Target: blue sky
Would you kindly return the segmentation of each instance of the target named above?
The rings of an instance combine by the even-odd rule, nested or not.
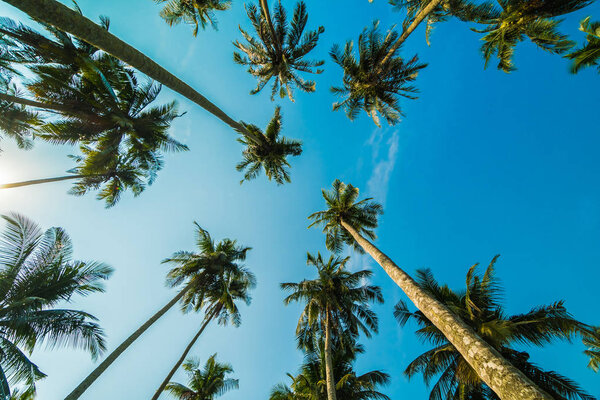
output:
[[[91,195],[81,198],[67,195],[68,182],[0,192],[0,212],[19,211],[46,227],[62,226],[72,235],[78,259],[106,261],[116,269],[105,294],[75,300],[73,305],[97,315],[106,331],[111,350],[176,293],[164,287],[165,266],[159,262],[177,250],[192,250],[194,219],[216,238],[231,237],[253,248],[246,263],[259,278],[251,307],[244,307],[241,328],[210,326],[191,353],[203,360],[216,352],[220,360],[232,363],[241,388],[226,395],[223,399],[266,399],[273,385],[284,380],[286,372],[295,372],[302,359],[293,338],[301,306],[283,306],[279,282],[300,280],[313,275],[305,263],[305,252],[324,251],[324,238],[318,229],[307,230],[307,215],[323,207],[320,191],[337,178],[360,187],[364,196],[373,196],[385,206],[376,244],[409,272],[428,266],[439,280],[462,289],[467,268],[475,262],[487,264],[495,254],[502,254],[496,269],[504,285],[507,312],[517,313],[562,299],[578,319],[600,325],[596,308],[600,238],[599,133],[597,123],[599,75],[592,69],[571,76],[566,61],[525,43],[518,45],[514,62],[519,69],[509,75],[490,68],[484,71],[478,35],[454,21],[438,25],[428,48],[420,29],[408,41],[402,53],[408,57],[416,53],[430,66],[417,78],[421,98],[403,103],[406,116],[400,125],[378,129],[364,114],[351,123],[342,112],[332,113],[329,87],[341,81],[341,70],[327,58],[331,45],[353,39],[376,18],[384,28],[402,21],[402,14],[392,13],[384,0],[344,2],[307,0],[310,29],[324,24],[326,30],[312,57],[326,60],[325,73],[316,77],[317,93],[296,93],[296,103],[281,99],[285,135],[304,141],[304,155],[293,160],[292,184],[279,187],[263,178],[241,185],[235,167],[242,150],[231,130],[213,116],[165,88],[160,101],[176,99],[187,114],[175,122],[171,134],[190,146],[191,152],[166,156],[166,165],[155,184],[137,199],[127,196],[109,211]],[[79,0],[81,8],[92,19],[101,14],[111,16],[111,32],[140,49],[212,100],[235,118],[264,127],[275,109],[268,92],[250,97],[255,80],[232,61],[233,40],[240,38],[238,24],[250,28],[241,0],[234,0],[232,10],[219,14],[219,31],[208,29],[194,38],[188,26],[169,28],[158,16],[159,6],[149,0]],[[85,399],[140,399],[151,395],[201,324],[200,315],[183,315],[174,308],[139,340],[88,390]],[[381,368],[393,376],[392,384],[383,391],[394,399],[426,399],[428,391],[419,378],[407,382],[401,373],[410,361],[427,348],[414,337],[414,325],[399,329],[391,311],[403,294],[368,258],[353,256],[353,268],[373,267],[375,283],[381,286],[387,302],[375,308],[380,318],[380,334],[364,342],[367,352],[358,359],[357,372]],[[6,139],[0,159],[0,182],[59,175],[70,168],[69,149],[37,143],[33,151],[19,151]],[[89,356],[79,350],[38,350],[31,356],[49,376],[38,384],[41,399],[63,398],[94,366]],[[576,380],[589,392],[600,397],[600,379],[587,366],[580,341],[531,350],[533,361]],[[580,43],[584,38],[577,30],[579,20],[588,15],[600,17],[600,6],[596,4],[567,17],[561,27]],[[0,14],[25,21],[26,17],[0,2]],[[282,1],[291,12],[294,1]]]

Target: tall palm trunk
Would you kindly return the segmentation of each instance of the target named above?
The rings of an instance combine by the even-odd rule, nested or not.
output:
[[[182,289],[176,296],[157,312],[141,326],[126,339],[104,359],[102,363],[95,368],[70,394],[65,397],[65,400],[74,400],[79,398],[101,375],[120,355],[152,325],[171,308],[177,303],[192,286],[194,282],[190,282],[187,286]]]
[[[267,0],[260,0],[260,7],[267,22],[267,24],[271,33],[272,39],[275,46],[276,51],[282,52],[281,45],[278,38],[273,24],[271,19],[270,10],[268,6]]]
[[[413,21],[406,30],[404,30],[400,37],[394,44],[381,62],[380,64],[383,65],[393,56],[398,49],[409,36],[429,14],[444,0],[431,0],[429,4],[419,12]]]
[[[352,227],[342,220],[341,224],[356,241],[385,271],[404,292],[415,305],[444,335],[467,361],[481,379],[503,400],[553,400],[550,396],[539,388],[519,370],[502,357],[496,350],[483,340],[467,325],[443,305],[424,291],[418,285],[411,277],[375,246],[361,235]]]
[[[72,34],[94,46],[109,53],[153,79],[161,83],[187,98],[211,113],[220,119],[238,132],[246,135],[247,131],[244,125],[234,120],[218,107],[191,87],[148,57],[136,49],[80,14],[55,0],[3,0],[34,18],[40,21],[47,23]]]
[[[327,313],[325,325],[325,346],[324,350],[325,356],[326,383],[327,393],[328,400],[336,400],[336,395],[335,380],[333,372],[332,347],[331,349],[331,338],[330,313],[328,308]]]
[[[206,327],[213,318],[218,315],[222,308],[222,305],[218,305],[214,310],[205,320],[200,329],[187,346],[181,356],[165,378],[153,396],[151,400],[157,400],[165,388],[181,365],[185,360],[189,352],[195,343],[201,335]]]
[[[10,95],[6,93],[0,93],[0,99],[8,102],[15,103],[36,108],[54,111],[63,112],[71,111],[72,109],[68,107],[62,105],[46,103],[43,103],[15,96]]]
[[[68,175],[66,176],[57,177],[51,178],[47,178],[32,180],[17,182],[5,184],[0,184],[0,189],[7,189],[26,186],[47,183],[61,181],[73,179],[77,179],[86,177],[89,175]]]

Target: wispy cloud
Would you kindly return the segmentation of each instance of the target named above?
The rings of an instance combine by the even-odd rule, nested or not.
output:
[[[370,196],[375,198],[378,203],[385,204],[386,199],[389,188],[390,179],[396,163],[399,151],[399,136],[396,130],[391,133],[381,129],[376,129],[366,143],[371,149],[372,170],[370,177],[367,183],[367,188]]]

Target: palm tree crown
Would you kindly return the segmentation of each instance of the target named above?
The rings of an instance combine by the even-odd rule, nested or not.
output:
[[[236,40],[233,44],[246,56],[234,51],[234,61],[239,64],[248,66],[248,72],[258,79],[257,87],[249,93],[254,94],[260,92],[269,81],[273,78],[271,100],[278,91],[281,98],[287,96],[293,101],[293,86],[297,86],[305,92],[315,92],[315,81],[304,81],[297,72],[315,73],[319,74],[323,72],[319,67],[323,65],[325,61],[308,61],[303,58],[317,45],[319,35],[325,31],[322,26],[315,31],[310,31],[302,35],[308,20],[305,2],[301,1],[296,4],[291,24],[287,23],[285,10],[279,1],[275,7],[274,16],[273,31],[269,28],[269,23],[259,9],[253,4],[246,6],[247,14],[259,39],[253,37],[240,27],[241,32],[248,44],[243,44]],[[262,10],[267,14],[271,10]]]
[[[583,343],[587,348],[584,353],[589,359],[588,367],[597,373],[600,369],[600,327],[596,327],[586,332],[584,332],[583,337]]]
[[[586,34],[587,44],[565,56],[573,61],[571,71],[575,73],[579,72],[582,68],[591,67],[597,67],[599,74],[600,72],[600,65],[598,61],[600,58],[600,22],[596,21],[592,22],[589,16],[580,22],[580,30]]]
[[[527,37],[535,44],[542,49],[557,54],[563,54],[575,44],[557,30],[561,21],[554,18],[580,9],[590,4],[592,0],[540,0],[536,1],[518,0],[498,0],[499,8],[491,3],[485,3],[487,16],[476,21],[488,26],[483,29],[472,29],[476,32],[485,34],[482,39],[484,43],[481,49],[487,66],[491,57],[497,56],[499,60],[498,69],[509,72],[515,69],[512,62],[513,55],[515,46]]]
[[[573,381],[553,371],[546,371],[529,361],[529,353],[513,349],[515,344],[542,346],[558,339],[570,339],[582,329],[584,325],[572,318],[561,301],[548,306],[537,307],[524,314],[507,315],[500,304],[501,290],[498,280],[495,275],[494,266],[498,256],[496,255],[483,275],[477,275],[475,264],[468,272],[466,290],[461,292],[454,292],[446,286],[440,286],[429,270],[420,270],[417,274],[417,283],[426,291],[449,308],[477,332],[479,336],[487,342],[542,389],[557,399],[595,399],[586,393]],[[430,394],[430,400],[455,399],[499,399],[484,383],[455,348],[445,337],[420,311],[410,312],[406,304],[402,301],[396,305],[394,313],[401,326],[413,319],[421,328],[416,333],[425,341],[431,343],[435,347],[416,358],[404,371],[409,378],[421,372],[427,384],[438,376]]]
[[[237,171],[244,171],[244,178],[241,182],[256,178],[263,169],[269,180],[273,180],[280,185],[291,181],[290,175],[288,171],[290,165],[286,158],[289,156],[299,156],[302,152],[302,145],[300,141],[285,138],[280,136],[281,129],[282,125],[280,107],[276,107],[275,112],[264,133],[257,126],[250,124],[245,124],[248,134],[239,138],[238,141],[247,146],[243,153],[243,160],[236,167]]]
[[[84,348],[95,358],[105,350],[104,333],[92,315],[78,310],[55,308],[59,303],[71,300],[73,295],[86,295],[104,290],[101,282],[110,276],[112,269],[103,263],[72,260],[72,243],[66,232],[60,228],[52,228],[43,233],[36,224],[21,215],[2,216],[7,225],[0,241],[0,323],[0,372],[6,373],[9,382],[23,384],[29,394],[35,391],[35,381],[44,377],[44,373],[29,359],[25,352],[30,353],[42,343],[50,347],[74,346]]]
[[[158,3],[167,3],[161,11],[160,16],[171,26],[176,25],[182,22],[189,24],[193,26],[193,35],[196,36],[200,28],[205,29],[209,23],[216,30],[217,22],[214,13],[216,11],[223,11],[229,9],[231,5],[231,0],[154,0]]]
[[[212,400],[222,395],[231,390],[239,388],[239,380],[226,377],[234,371],[230,364],[216,362],[216,354],[213,354],[207,361],[201,370],[198,360],[189,360],[181,366],[187,372],[189,380],[188,386],[183,385],[175,382],[170,382],[165,389],[180,400]]]
[[[340,252],[344,244],[352,246],[356,251],[363,253],[364,251],[355,241],[349,233],[342,227],[342,221],[350,225],[362,235],[372,239],[376,238],[374,231],[378,224],[378,215],[383,214],[383,207],[379,204],[373,201],[372,198],[367,198],[357,202],[359,194],[359,189],[350,184],[346,184],[337,179],[333,183],[331,191],[321,190],[327,205],[328,209],[323,211],[316,212],[308,217],[313,221],[308,228],[318,225],[323,225],[323,231],[326,235],[326,247],[330,250],[336,252]]]
[[[378,29],[378,22],[374,22],[373,26],[369,29],[365,28],[358,39],[358,59],[354,53],[354,43],[350,41],[346,43],[343,49],[337,44],[332,47],[330,54],[335,63],[341,66],[343,70],[343,85],[339,87],[332,87],[331,92],[345,97],[343,101],[333,104],[333,110],[344,109],[349,119],[354,120],[361,109],[368,113],[379,127],[380,125],[377,113],[381,114],[391,126],[398,123],[402,114],[399,102],[399,96],[414,100],[417,89],[413,84],[418,74],[427,65],[419,63],[417,55],[407,61],[398,56],[386,57],[399,36],[392,28],[384,37]]]

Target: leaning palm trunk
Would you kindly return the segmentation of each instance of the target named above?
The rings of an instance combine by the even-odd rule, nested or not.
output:
[[[65,397],[65,400],[74,400],[79,398],[93,383],[123,352],[163,315],[178,302],[193,285],[193,282],[191,282],[179,292],[176,296],[157,312],[108,355],[105,360],[88,375],[70,394]]]
[[[398,40],[394,44],[386,55],[381,61],[380,65],[384,65],[395,53],[398,49],[410,35],[429,14],[444,0],[432,0],[429,4],[419,12],[413,21],[403,32]]]
[[[200,329],[187,346],[181,356],[165,378],[153,396],[151,400],[157,400],[181,365],[185,360],[189,352],[195,343],[201,335],[206,327],[213,318],[218,315],[223,306],[219,305],[215,309],[205,320]]]
[[[5,184],[0,184],[0,189],[7,189],[20,187],[41,184],[61,181],[89,177],[89,175],[68,175],[66,176],[57,177],[51,178],[47,178],[32,180],[11,183]]]
[[[271,17],[270,12],[268,5],[267,0],[260,0],[260,6],[262,10],[264,16],[267,22],[272,38],[272,40],[277,51],[282,52],[281,45],[279,42]]]
[[[324,348],[325,358],[326,381],[327,395],[328,400],[335,400],[337,399],[336,395],[335,380],[333,373],[332,349],[331,346],[331,331],[329,310],[327,310],[327,315],[325,325],[325,344]]]
[[[111,54],[115,57],[130,65],[151,78],[161,83],[197,104],[223,121],[239,133],[246,134],[247,130],[244,125],[234,120],[218,107],[191,87],[148,57],[139,51],[80,14],[55,0],[3,0],[37,20],[47,23],[72,34],[92,45]]]
[[[442,304],[422,290],[414,280],[388,257],[375,246],[361,235],[352,227],[342,220],[341,224],[363,249],[379,264],[423,314],[438,328],[470,365],[481,379],[503,400],[553,400],[550,396],[539,388],[519,370],[502,357],[498,352],[482,339],[466,324],[452,313]]]

